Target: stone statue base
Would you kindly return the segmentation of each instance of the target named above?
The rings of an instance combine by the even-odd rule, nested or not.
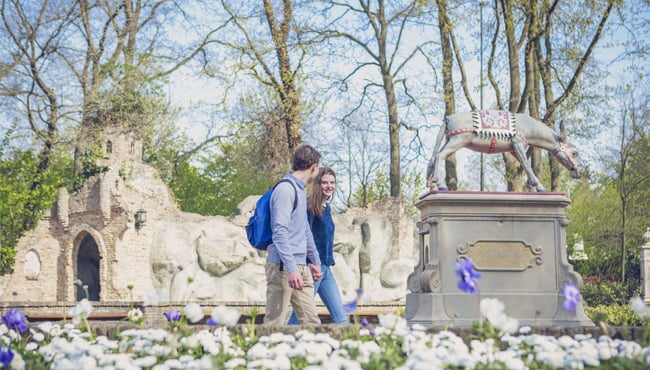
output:
[[[419,262],[408,278],[409,293],[406,297],[405,317],[409,322],[427,325],[458,326],[470,325],[479,318],[479,298],[497,298],[505,304],[505,314],[520,320],[520,325],[543,326],[555,325],[568,326],[594,326],[585,314],[581,302],[574,311],[564,310],[561,290],[565,284],[572,283],[580,287],[583,281],[567,261],[565,208],[571,201],[561,193],[499,193],[435,191],[421,198],[416,204],[422,215],[418,224],[419,240]],[[463,292],[457,287],[458,279],[455,273],[455,263],[464,258],[471,259],[482,276],[478,281],[480,296]]]

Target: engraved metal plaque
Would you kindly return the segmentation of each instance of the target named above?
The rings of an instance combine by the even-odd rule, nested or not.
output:
[[[477,270],[481,270],[488,271],[493,270],[504,271],[522,271],[537,265],[542,265],[542,248],[535,248],[521,241],[480,241],[469,245],[469,248],[459,248],[459,252],[466,253],[465,257],[472,260]]]

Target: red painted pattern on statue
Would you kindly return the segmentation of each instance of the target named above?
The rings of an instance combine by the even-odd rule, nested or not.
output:
[[[497,143],[496,137],[492,136],[494,137],[491,137],[490,145],[488,154],[493,154],[495,150],[496,146],[496,141]]]
[[[449,132],[446,135],[447,138],[460,134],[465,133],[475,133],[475,130],[471,128],[462,128],[464,129],[460,129]]]

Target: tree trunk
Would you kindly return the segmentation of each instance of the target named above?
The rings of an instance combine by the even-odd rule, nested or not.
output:
[[[513,5],[512,0],[501,0],[501,6],[505,29],[505,35],[507,41],[510,85],[508,109],[511,112],[519,112],[520,93],[521,87],[519,61],[519,51],[522,45],[517,42],[515,34],[515,23],[512,12]],[[508,154],[503,155],[505,165],[507,188],[508,191],[523,191],[523,171],[517,159],[513,156]]]
[[[445,110],[445,117],[455,113],[455,97],[453,83],[453,54],[452,45],[450,37],[451,27],[447,13],[447,0],[437,0],[438,10],[438,20],[441,42],[441,49],[443,57],[442,64],[443,86]],[[456,167],[456,156],[453,154],[446,159],[444,164],[445,168],[445,182],[449,190],[457,190],[458,186]]]
[[[282,103],[282,107],[287,135],[287,143],[290,154],[301,144],[302,140],[300,130],[302,126],[301,106],[301,102],[298,91],[296,90],[295,75],[292,71],[287,42],[293,15],[293,4],[291,0],[283,0],[283,14],[282,21],[279,25],[275,23],[275,18],[273,8],[270,0],[264,0],[264,9],[268,26],[272,37],[278,61],[278,66],[281,83],[281,86],[276,86]]]

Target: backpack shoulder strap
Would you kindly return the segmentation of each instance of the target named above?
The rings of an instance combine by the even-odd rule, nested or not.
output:
[[[283,182],[287,182],[290,183],[294,190],[295,195],[294,199],[293,210],[294,210],[294,212],[297,207],[297,198],[298,196],[296,187],[294,183],[290,179],[284,178],[276,183],[273,188],[278,187],[276,186]]]

